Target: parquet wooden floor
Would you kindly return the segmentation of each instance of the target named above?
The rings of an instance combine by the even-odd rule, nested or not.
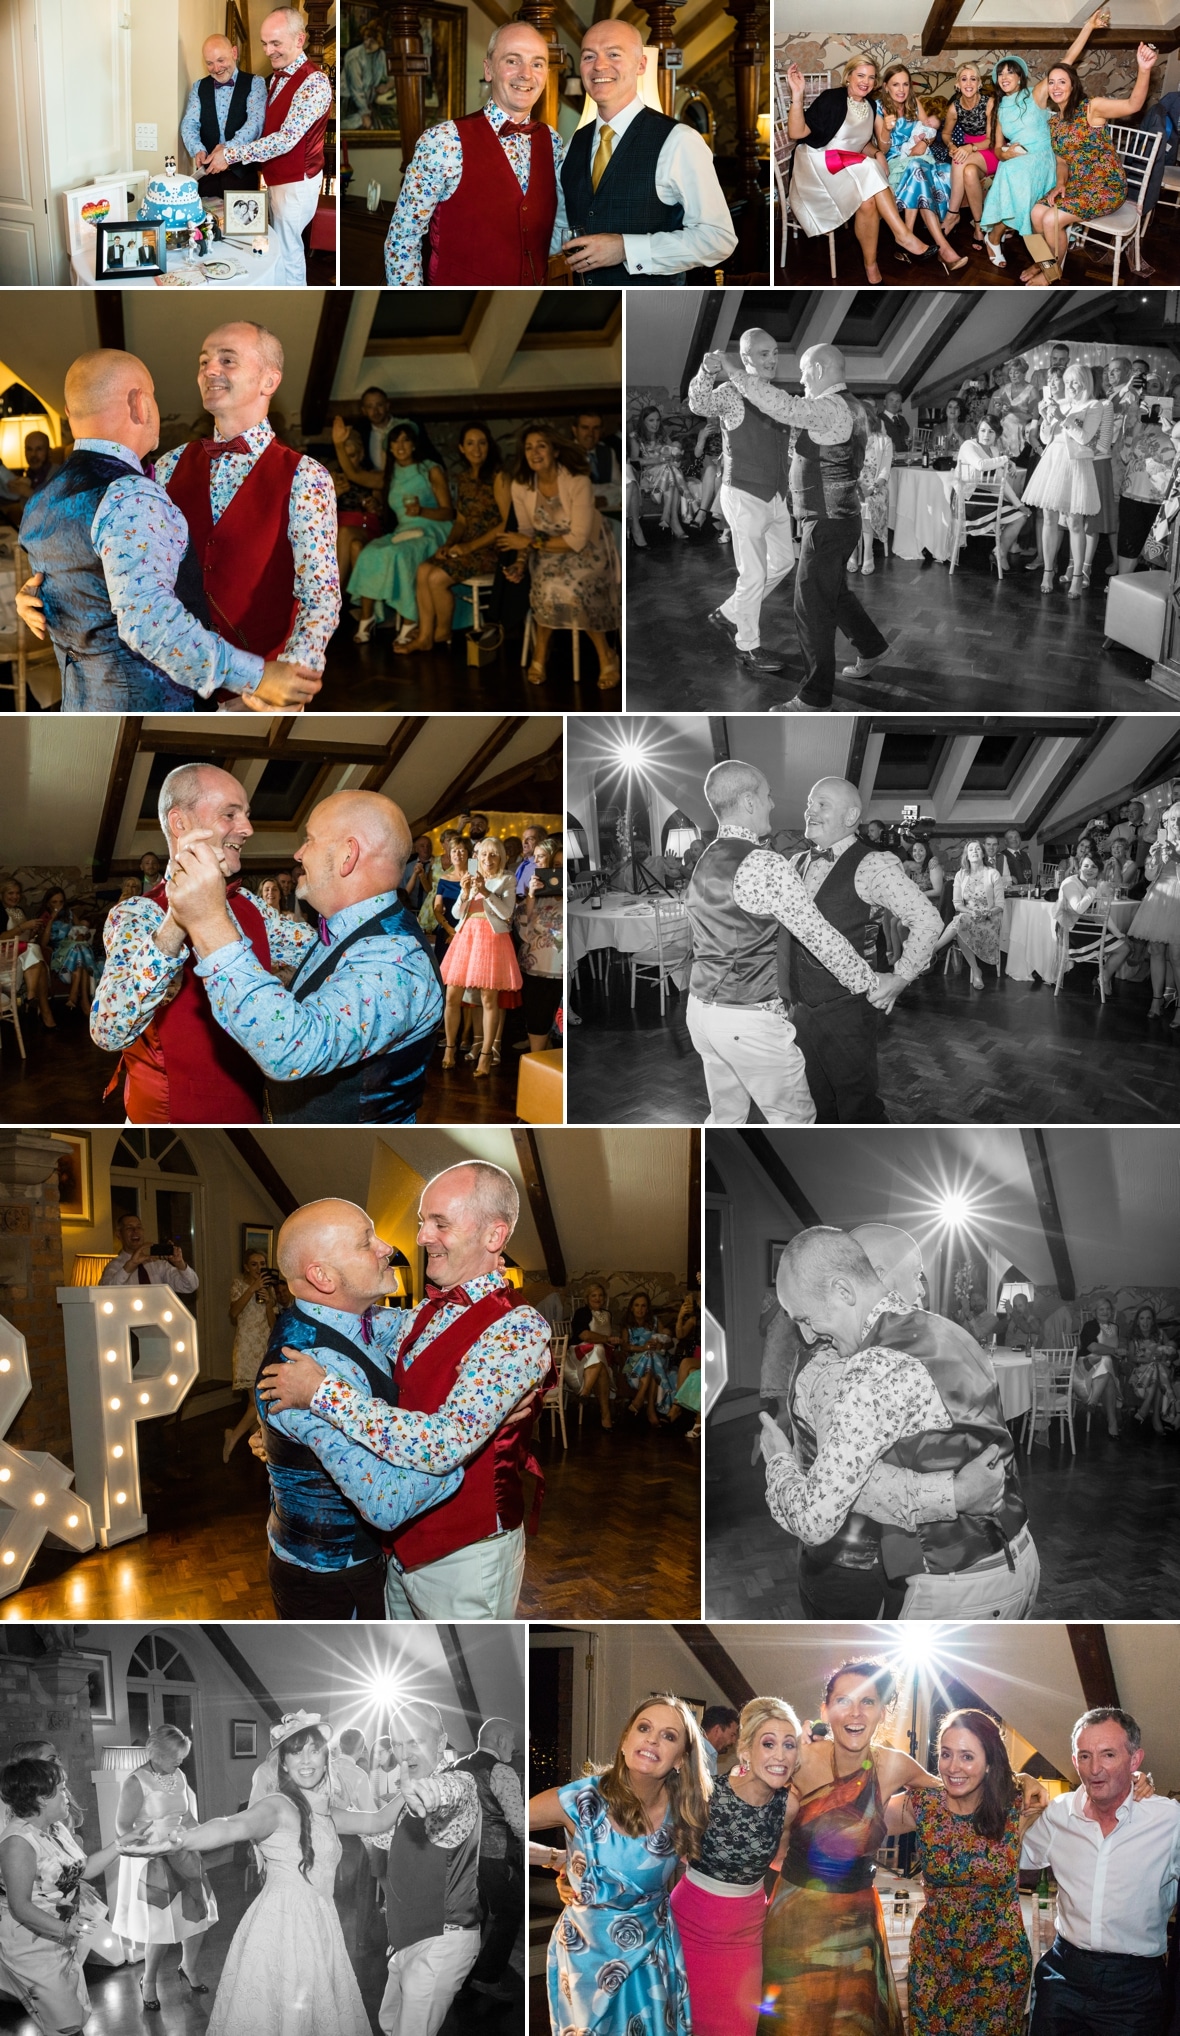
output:
[[[903,265],[893,259],[894,240],[883,228],[880,239],[881,274],[885,286],[953,291],[979,288],[1022,289],[1018,276],[1029,260],[1020,241],[1014,237],[1005,244],[1007,268],[997,271],[983,252],[973,247],[970,222],[965,216],[952,238],[957,254],[969,254],[969,266],[949,277],[936,258]],[[780,262],[781,232],[775,237],[775,282],[797,287],[858,289],[866,287],[863,262],[850,225],[836,232],[837,281],[832,283],[827,236],[809,239],[799,234],[790,236],[786,264]],[[1143,255],[1153,270],[1152,288],[1180,283],[1180,239],[1172,213],[1157,209],[1144,242]],[[1113,267],[1096,259],[1097,249],[1070,250],[1065,266],[1065,284],[1069,289],[1110,287]],[[1129,296],[1133,285],[1121,266],[1119,289]]]
[[[103,1094],[115,1066],[114,1056],[94,1046],[81,1015],[68,1016],[56,1004],[57,1030],[47,1032],[36,1018],[23,1025],[27,1058],[21,1062],[11,1026],[0,1029],[0,1122],[12,1124],[124,1123],[122,1082],[108,1099]],[[465,1061],[444,1074],[440,1044],[428,1073],[419,1123],[514,1123],[519,1057],[509,1043],[519,1033],[519,1013],[506,1013],[503,1056],[500,1067],[478,1081]]]
[[[852,580],[863,606],[894,644],[888,658],[863,682],[836,682],[837,709],[965,711],[1166,711],[1173,703],[1144,683],[1149,666],[1129,650],[1103,650],[1105,540],[1096,560],[1093,593],[1071,602],[1062,590],[1042,598],[1037,573],[1007,575],[1001,585],[991,576],[982,544],[972,544],[953,577],[944,564],[879,558],[874,576]],[[736,663],[718,632],[705,625],[706,614],[732,592],[734,575],[730,549],[712,540],[652,543],[645,552],[628,543],[626,688],[628,710],[762,712],[794,693],[803,672],[792,619],[793,574],[776,591],[762,617],[762,646],[785,662],[781,676],[755,675]],[[853,654],[842,638],[838,641],[837,668]]]
[[[1043,1573],[1035,1617],[1095,1621],[1180,1617],[1180,1440],[1132,1428],[1115,1443],[1097,1419],[1088,1436],[1083,1421],[1075,1426],[1076,1457],[1055,1428],[1052,1444],[1019,1455],[1020,1475]],[[706,1431],[706,1619],[799,1619],[802,1615],[795,1574],[797,1542],[774,1523],[766,1506],[764,1471],[750,1462],[757,1419],[753,1413]]]
[[[509,637],[490,664],[480,667],[466,663],[466,632],[456,635],[454,647],[412,657],[394,656],[392,630],[379,630],[365,647],[353,644],[354,623],[346,610],[328,651],[323,689],[314,704],[314,711],[358,713],[396,710],[400,713],[495,712],[618,712],[622,704],[621,687],[599,692],[597,662],[592,644],[583,634],[580,646],[580,683],[575,689],[572,672],[572,639],[568,631],[555,634],[548,662],[546,682],[541,687],[528,683],[520,661],[521,639]]]
[[[529,1543],[520,1615],[548,1619],[696,1619],[699,1615],[700,1468],[699,1444],[687,1442],[684,1416],[672,1429],[651,1430],[644,1421],[619,1413],[609,1434],[602,1430],[596,1414],[588,1409],[579,1431],[576,1406],[566,1408],[569,1451],[562,1450],[560,1430],[552,1437],[546,1413],[536,1449],[547,1482],[539,1535]]]
[[[1147,986],[1119,983],[1105,1007],[1091,994],[1093,970],[1078,968],[1055,998],[1049,986],[1013,982],[985,972],[986,990],[973,993],[965,970],[949,978],[939,968],[905,993],[879,1033],[880,1091],[891,1122],[1172,1123],[1180,1120],[1180,1034],[1145,1016],[1151,995]],[[635,1011],[629,1007],[629,977],[612,970],[608,993],[581,964],[574,1001],[584,1021],[568,1033],[567,1080],[571,1123],[702,1123],[708,1111],[705,1083],[684,1019],[684,998],[672,989],[663,1022],[654,985],[640,983]]]

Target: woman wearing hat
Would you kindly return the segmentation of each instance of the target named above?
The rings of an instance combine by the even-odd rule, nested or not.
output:
[[[984,248],[994,267],[1007,267],[1001,246],[1005,227],[1021,233],[1039,271],[1033,287],[1060,280],[1060,271],[1047,241],[1033,226],[1033,206],[1045,199],[1058,180],[1049,121],[1045,110],[1048,100],[1048,79],[1032,87],[1024,58],[1011,53],[998,61],[991,75],[999,96],[997,115],[997,171],[986,198],[981,221],[985,234]],[[1073,64],[1094,29],[1108,25],[1109,12],[1101,7],[1089,18],[1068,51],[1064,62]]]

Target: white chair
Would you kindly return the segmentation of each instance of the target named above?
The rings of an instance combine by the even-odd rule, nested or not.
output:
[[[522,668],[528,664],[535,632],[534,618],[530,607],[526,617],[522,643],[521,662]],[[560,625],[572,629],[572,658],[573,682],[575,686],[580,685],[580,631],[577,625]]]
[[[1058,880],[1058,866],[1043,863],[1040,872],[1040,882],[1042,890],[1054,887]]]
[[[14,1027],[20,1055],[23,1060],[27,1057],[19,1017],[19,1001],[23,980],[23,972],[20,956],[20,943],[18,937],[0,937],[0,1024],[10,1020]]]
[[[1160,192],[1157,202],[1157,209],[1180,209],[1180,165],[1173,165],[1164,168]]]
[[[784,72],[775,72],[775,86],[777,122],[772,152],[778,200],[782,219],[782,236],[780,250],[780,265],[785,266],[789,235],[803,233],[803,229],[791,214],[789,193],[792,159],[797,144],[791,141],[787,129],[791,99]],[[821,92],[831,88],[831,70],[805,74],[804,111]],[[837,277],[835,230],[827,233],[832,281]]]
[[[477,632],[483,627],[482,606],[482,597],[491,590],[494,584],[494,574],[481,574],[470,576],[456,583],[456,589],[463,588],[467,590],[471,605],[472,615],[470,627]]]
[[[667,979],[691,956],[691,928],[684,900],[656,896],[650,902],[653,933],[653,944],[631,953],[631,1007],[635,1008],[637,980],[642,976],[658,980],[661,1018],[665,1015]]]
[[[1112,286],[1118,285],[1122,248],[1127,241],[1132,242],[1134,267],[1139,268],[1144,193],[1162,137],[1158,134],[1111,123],[1105,130],[1122,163],[1127,184],[1127,197],[1115,212],[1103,218],[1089,221],[1071,229],[1071,244],[1080,248],[1088,244],[1092,236],[1114,243]]]
[[[1054,995],[1058,995],[1069,966],[1076,963],[1097,964],[1100,999],[1104,1004],[1106,996],[1104,966],[1104,957],[1108,943],[1109,906],[1099,911],[1081,914],[1068,929],[1057,921],[1058,956]]]
[[[1036,1428],[1043,1423],[1047,1429],[1053,1420],[1061,1420],[1063,1437],[1068,1429],[1071,1452],[1076,1454],[1073,1425],[1073,1379],[1076,1362],[1076,1349],[1055,1348],[1030,1351],[1033,1375],[1032,1405],[1026,1417],[1026,1432],[1030,1437]]]
[[[1005,524],[1024,519],[1027,512],[1007,500],[1008,461],[1003,457],[978,463],[974,461],[962,472],[956,470],[951,491],[952,547],[949,564],[950,574],[955,572],[960,551],[967,537],[974,535],[991,535],[999,577],[1003,578],[1004,562],[1000,539]]]
[[[552,1345],[552,1360],[557,1377],[555,1385],[543,1394],[541,1413],[548,1409],[551,1423],[550,1432],[552,1438],[559,1422],[562,1437],[563,1449],[568,1449],[568,1439],[565,1416],[565,1404],[566,1384],[564,1370],[567,1341],[563,1338],[560,1343],[555,1339]]]

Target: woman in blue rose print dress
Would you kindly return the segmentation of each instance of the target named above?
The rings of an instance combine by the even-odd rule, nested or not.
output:
[[[631,1299],[621,1329],[621,1342],[624,1355],[624,1375],[635,1394],[628,1407],[629,1414],[637,1417],[646,1405],[648,1424],[656,1427],[661,1417],[670,1413],[677,1381],[668,1366],[669,1337],[660,1331],[652,1311],[650,1295],[638,1289]]]
[[[668,1897],[679,1866],[697,1856],[707,1817],[709,1784],[698,1725],[688,1707],[675,1696],[661,1696],[637,1707],[625,1725],[611,1768],[534,1797],[529,1806],[530,1829],[565,1828],[568,1848],[540,1861],[564,1869],[570,1897],[549,1942],[547,1984],[553,2036],[692,2036],[684,1957]]]

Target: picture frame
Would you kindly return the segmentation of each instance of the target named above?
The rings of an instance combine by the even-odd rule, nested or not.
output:
[[[242,1223],[242,1263],[244,1263],[247,1253],[253,1251],[261,1251],[265,1253],[267,1266],[271,1266],[273,1261],[274,1227]]]
[[[57,1165],[61,1222],[89,1228],[93,1222],[93,1203],[91,1141],[90,1133],[55,1132],[53,1136],[64,1148]]]
[[[366,149],[401,147],[395,81],[386,71],[383,81],[379,75],[379,52],[370,52],[371,61],[366,62],[364,30],[377,28],[383,51],[392,47],[394,7],[365,0],[345,0],[340,13],[338,93],[341,131]],[[424,108],[427,127],[466,113],[467,9],[445,4],[443,0],[426,0],[416,9],[423,46]]]
[[[224,213],[223,234],[226,239],[253,240],[267,236],[269,228],[269,202],[266,188],[244,188],[238,189],[225,189],[224,194]]]
[[[87,1666],[91,1720],[95,1723],[113,1723],[115,1717],[113,1688],[112,1657],[109,1651],[84,1647],[73,1650]]]
[[[66,206],[69,254],[88,256],[94,251],[96,228],[101,224],[124,217],[129,207],[129,191],[133,182],[132,173],[112,175],[83,186],[68,190],[63,194]]]
[[[156,221],[118,220],[102,222],[95,229],[95,281],[124,281],[132,277],[157,276],[165,272],[167,264],[166,233],[163,224]]]
[[[255,1721],[235,1718],[230,1720],[230,1758],[234,1760],[256,1760],[258,1756],[257,1741],[257,1725]]]
[[[224,33],[228,41],[237,48],[242,67],[248,66],[250,51],[250,40],[249,29],[240,7],[236,4],[236,0],[227,0]]]
[[[770,1241],[768,1245],[768,1284],[773,1287],[776,1283],[778,1265],[782,1255],[786,1248],[788,1240],[782,1241]]]

